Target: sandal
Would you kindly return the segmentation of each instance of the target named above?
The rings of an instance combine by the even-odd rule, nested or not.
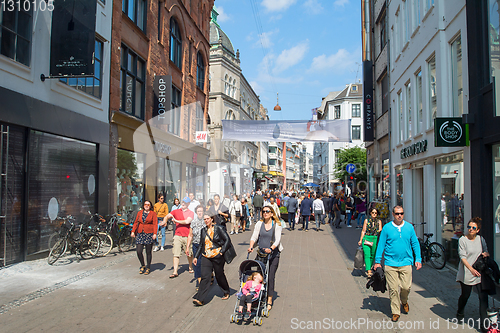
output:
[[[267,311],[270,311],[272,308],[272,304],[269,304],[268,302],[267,307]]]
[[[149,275],[150,273],[150,268],[146,268],[144,274],[145,275]]]
[[[143,274],[145,271],[146,267],[145,266],[141,266],[139,273],[139,274]]]
[[[192,274],[194,273],[194,270],[191,268],[187,271]]]
[[[175,278],[179,276],[178,274],[172,274],[168,277],[171,278]]]
[[[220,299],[225,300],[229,299],[230,295],[228,294],[226,294]]]

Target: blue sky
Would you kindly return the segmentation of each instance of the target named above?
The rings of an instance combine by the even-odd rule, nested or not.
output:
[[[241,67],[244,75],[259,96],[264,107],[268,108],[270,119],[274,120],[301,119],[311,119],[311,109],[320,106],[322,98],[332,91],[342,90],[346,84],[354,83],[356,79],[362,79],[361,65],[361,0],[215,0],[215,7],[219,13],[218,23],[231,40],[234,48],[240,50]],[[276,92],[279,92],[279,103],[282,109],[281,113],[273,111],[276,101]]]

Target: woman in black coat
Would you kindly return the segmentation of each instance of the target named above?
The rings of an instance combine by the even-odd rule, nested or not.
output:
[[[224,293],[223,300],[228,300],[230,289],[224,271],[225,260],[224,259],[224,254],[230,245],[230,241],[229,236],[222,226],[215,224],[213,216],[205,214],[203,218],[207,226],[201,230],[200,244],[198,250],[193,259],[193,264],[196,265],[201,254],[201,280],[197,294],[194,297],[193,303],[198,306],[204,305],[204,300],[209,290],[212,277],[212,272],[214,272],[219,286]]]

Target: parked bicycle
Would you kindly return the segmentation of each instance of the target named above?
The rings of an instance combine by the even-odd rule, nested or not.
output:
[[[97,231],[101,240],[101,249],[98,254],[98,256],[106,256],[114,247],[118,247],[119,251],[122,252],[128,251],[134,244],[134,240],[130,235],[132,227],[128,221],[128,216],[117,213],[113,213],[107,221],[101,215],[93,216],[99,220],[97,227]]]
[[[68,216],[64,225],[61,229],[60,237],[51,249],[48,258],[48,264],[53,265],[68,249],[72,255],[73,254],[79,255],[83,259],[89,259],[96,256],[100,247],[100,240],[98,234],[87,224],[76,225],[73,217]]]
[[[428,262],[436,269],[442,269],[446,264],[447,259],[446,258],[445,250],[444,246],[437,242],[431,242],[430,239],[433,235],[433,233],[424,233],[424,240],[419,237],[419,241],[421,250],[422,261],[423,263]],[[414,227],[418,225],[424,225],[427,223],[425,222],[417,224],[413,224]]]

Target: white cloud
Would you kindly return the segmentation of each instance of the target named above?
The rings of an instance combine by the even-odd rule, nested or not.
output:
[[[343,7],[350,2],[348,1],[350,0],[336,0],[334,3],[335,6]]]
[[[262,86],[256,81],[253,81],[249,82],[251,87],[252,87],[255,93],[260,96],[265,91],[263,86]]]
[[[259,39],[255,44],[256,47],[261,47],[261,46],[265,48],[271,48],[274,44],[271,39],[272,35],[278,33],[279,31],[279,29],[275,29],[275,30],[267,32],[263,32],[260,36],[259,34]]]
[[[220,22],[226,22],[230,20],[230,18],[225,12],[223,8],[224,7],[218,6],[217,5],[216,9],[219,15],[218,14],[217,21]]]
[[[314,58],[313,59],[310,69],[311,72],[332,72],[330,71],[338,72],[342,72],[347,70],[352,69],[358,59],[356,55],[350,53],[344,49],[340,49],[334,54],[327,56],[323,54]]]
[[[297,0],[262,0],[262,5],[269,11],[280,11],[288,9],[291,5],[295,4]]]
[[[313,14],[319,14],[323,12],[324,10],[324,9],[320,3],[316,0],[307,0],[303,5],[306,9],[308,13]]]
[[[300,62],[304,57],[309,48],[309,43],[306,39],[306,41],[302,42],[295,46],[287,50],[283,50],[280,55],[276,59],[275,66],[273,70],[273,74],[278,74]]]

